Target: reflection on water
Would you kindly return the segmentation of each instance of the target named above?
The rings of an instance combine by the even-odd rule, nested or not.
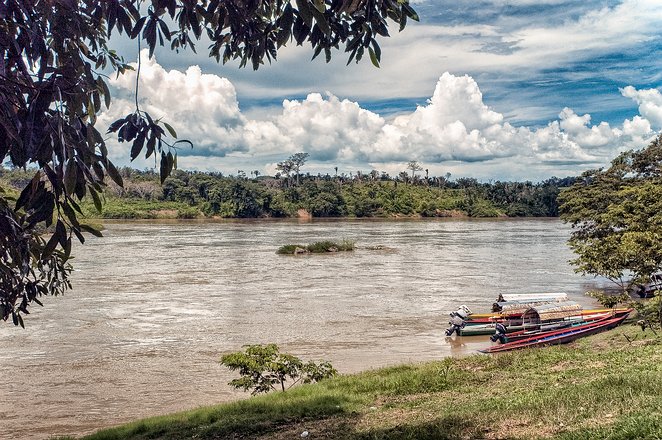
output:
[[[488,337],[447,339],[444,335],[448,312],[462,303],[477,311],[487,310],[498,293],[565,292],[580,303],[593,304],[581,293],[597,286],[574,274],[567,262],[572,256],[565,245],[569,228],[555,220],[317,221],[308,224],[291,221],[109,223],[103,239],[93,239],[75,250],[74,291],[60,298],[46,298],[46,308],[36,308],[26,321],[27,330],[0,325],[2,392],[0,396],[0,416],[11,429],[0,431],[0,438],[45,438],[51,435],[79,434],[133,419],[244,397],[226,385],[233,375],[218,364],[221,353],[237,350],[244,344],[275,342],[284,350],[308,359],[329,360],[342,373],[405,362],[414,362],[470,353],[490,344]],[[281,244],[313,242],[324,239],[356,241],[358,249],[353,253],[293,257],[274,254]],[[384,246],[382,250],[365,249],[376,244]]]

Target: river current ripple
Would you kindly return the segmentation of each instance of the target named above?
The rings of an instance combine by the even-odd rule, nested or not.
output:
[[[587,306],[594,304],[582,293],[600,284],[574,274],[567,261],[573,257],[565,243],[571,230],[557,220],[448,220],[421,221],[325,221],[127,222],[108,223],[103,237],[74,248],[74,290],[59,298],[44,298],[45,308],[35,307],[26,320],[26,330],[0,324],[1,361],[0,417],[4,425],[0,438],[47,438],[54,435],[78,435],[131,420],[246,397],[226,384],[234,376],[217,362],[223,353],[238,350],[245,344],[276,342],[283,350],[307,359],[328,360],[342,373],[471,353],[489,344],[487,337],[446,339],[443,335],[448,313],[462,303],[477,311],[486,311],[499,293],[563,292]],[[356,252],[309,256],[281,256],[274,253],[280,245],[325,240],[355,240]]]

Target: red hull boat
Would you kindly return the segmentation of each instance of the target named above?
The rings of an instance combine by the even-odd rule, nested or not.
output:
[[[577,339],[617,327],[627,318],[632,309],[627,309],[605,318],[573,327],[546,332],[542,332],[536,335],[493,346],[480,351],[484,353],[494,353],[530,347],[562,344],[571,342]]]

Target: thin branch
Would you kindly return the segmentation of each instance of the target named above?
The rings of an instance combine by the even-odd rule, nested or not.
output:
[[[135,96],[136,113],[140,113],[139,105],[138,101],[139,93],[139,80],[141,68],[141,38],[139,33],[136,38],[138,45],[138,63],[136,75]],[[138,0],[137,9],[139,12],[141,4],[141,0]]]
[[[139,35],[137,39],[138,45],[138,64],[136,74],[135,97],[136,112],[138,113],[140,112],[138,99],[139,95],[139,80],[141,68],[141,40]]]

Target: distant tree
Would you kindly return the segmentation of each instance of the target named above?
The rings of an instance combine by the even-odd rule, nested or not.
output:
[[[305,152],[300,152],[294,154],[288,159],[292,165],[292,170],[294,171],[296,178],[296,183],[298,186],[299,182],[300,168],[304,165],[307,160],[310,154]]]
[[[366,52],[372,63],[378,66],[382,55],[376,38],[388,36],[388,19],[404,28],[408,19],[419,19],[406,0],[357,1],[353,0],[299,0],[295,2],[276,0],[247,1],[237,0],[216,1],[150,0],[75,1],[6,0],[0,4],[0,162],[13,167],[34,169],[34,178],[22,190],[17,200],[2,192],[0,197],[0,318],[21,325],[30,305],[43,295],[63,293],[69,286],[69,260],[73,238],[84,241],[84,232],[99,236],[100,232],[79,222],[80,202],[89,196],[100,211],[107,176],[121,187],[123,178],[109,158],[104,136],[96,127],[97,114],[111,103],[111,95],[103,71],[115,70],[119,74],[132,69],[117,52],[109,48],[111,34],[145,42],[151,58],[156,47],[168,44],[175,51],[189,47],[195,51],[195,41],[203,36],[209,41],[209,56],[220,62],[237,60],[241,67],[249,65],[256,69],[266,61],[276,60],[278,50],[293,40],[298,45],[309,43],[314,57],[324,53],[326,61],[343,45],[351,60],[359,61]],[[136,89],[135,110],[110,125],[109,132],[117,135],[119,142],[129,142],[131,161],[142,154],[160,157],[161,184],[176,167],[176,132],[169,124],[152,117],[139,106],[139,93]],[[51,236],[41,234],[48,227],[53,227]]]
[[[465,177],[457,179],[457,185],[461,188],[475,188],[479,187],[479,183],[477,179],[475,178],[468,178]]]
[[[409,161],[407,165],[407,169],[411,170],[412,174],[412,182],[415,181],[415,177],[416,177],[415,173],[418,171],[422,171],[423,167],[416,161]]]
[[[280,162],[276,165],[276,169],[286,176],[288,187],[290,184],[290,176],[294,168],[294,165],[290,159],[289,159],[282,162]]]

